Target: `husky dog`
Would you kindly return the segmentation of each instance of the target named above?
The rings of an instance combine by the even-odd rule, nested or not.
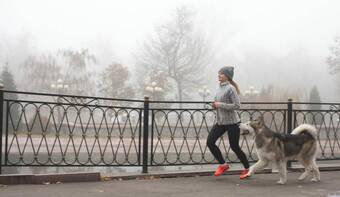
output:
[[[316,128],[308,124],[303,124],[294,129],[290,134],[282,134],[276,133],[264,125],[263,116],[255,120],[240,124],[241,135],[252,133],[255,135],[255,145],[259,161],[251,166],[249,171],[246,177],[250,177],[251,175],[267,166],[270,163],[276,165],[279,171],[280,180],[276,183],[281,184],[285,184],[287,180],[286,164],[288,159],[297,159],[304,166],[305,170],[298,180],[304,180],[312,170],[313,174],[312,181],[320,181],[320,173],[317,165],[316,164],[316,153],[317,149],[316,138]]]

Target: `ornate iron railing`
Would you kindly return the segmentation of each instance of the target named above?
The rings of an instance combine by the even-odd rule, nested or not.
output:
[[[209,106],[209,102],[181,102],[140,100],[114,99],[98,97],[86,97],[82,96],[20,92],[0,90],[0,153],[0,168],[4,166],[128,166],[139,166],[143,168],[143,172],[148,172],[148,166],[197,165],[216,163],[206,145],[206,138],[211,128],[215,123],[215,112]],[[289,100],[285,102],[244,102],[239,112],[242,121],[247,121],[256,116],[262,115],[265,119],[266,125],[276,132],[289,132],[296,126],[302,123],[311,123],[318,129],[318,141],[319,149],[318,160],[333,160],[340,159],[340,144],[339,140],[340,124],[340,103],[299,103]],[[252,136],[242,136],[240,140],[241,147],[252,162],[257,160]],[[227,137],[223,136],[217,143],[222,150],[227,161],[238,163],[238,159],[230,149]]]
[[[81,97],[69,95],[41,94],[23,92],[1,91],[2,99],[3,113],[1,113],[1,119],[3,123],[1,135],[1,150],[1,166],[140,166],[141,162],[140,158],[141,152],[141,115],[143,108],[131,106],[132,100],[122,100],[102,98],[86,97]],[[5,98],[14,94],[19,96],[16,100]],[[117,102],[125,102],[126,106],[122,107],[117,104]]]

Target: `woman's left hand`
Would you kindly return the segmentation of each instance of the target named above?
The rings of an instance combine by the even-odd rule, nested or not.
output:
[[[220,107],[220,103],[218,102],[213,102],[212,105],[213,109],[216,109]]]

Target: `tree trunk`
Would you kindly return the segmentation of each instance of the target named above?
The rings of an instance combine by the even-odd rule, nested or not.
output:
[[[180,79],[175,79],[175,80],[177,84],[177,91],[180,104],[179,102],[179,108],[182,109],[182,103],[181,103],[183,99],[183,89],[182,84]]]

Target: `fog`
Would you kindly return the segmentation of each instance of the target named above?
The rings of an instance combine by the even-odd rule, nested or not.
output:
[[[295,1],[291,0],[281,1],[269,0],[265,1],[219,0],[180,0],[146,0],[102,1],[60,0],[56,1],[42,0],[21,1],[17,0],[0,0],[0,67],[8,62],[10,69],[13,73],[20,89],[20,80],[22,73],[21,65],[29,55],[52,52],[62,48],[78,50],[84,48],[90,49],[97,56],[100,61],[93,71],[102,70],[105,65],[115,62],[128,66],[133,76],[137,75],[133,54],[138,50],[138,46],[153,34],[155,26],[160,25],[170,17],[176,7],[184,5],[192,8],[195,12],[195,23],[196,31],[200,31],[209,42],[214,52],[214,58],[210,72],[204,74],[208,80],[207,84],[212,91],[217,84],[217,70],[224,65],[235,65],[235,79],[243,90],[253,85],[258,90],[269,85],[286,88],[294,88],[305,91],[307,95],[310,88],[317,85],[323,102],[335,102],[339,100],[337,89],[339,85],[334,75],[331,75],[326,60],[330,53],[329,48],[333,43],[334,37],[340,34],[340,1],[334,0],[305,0]]]

